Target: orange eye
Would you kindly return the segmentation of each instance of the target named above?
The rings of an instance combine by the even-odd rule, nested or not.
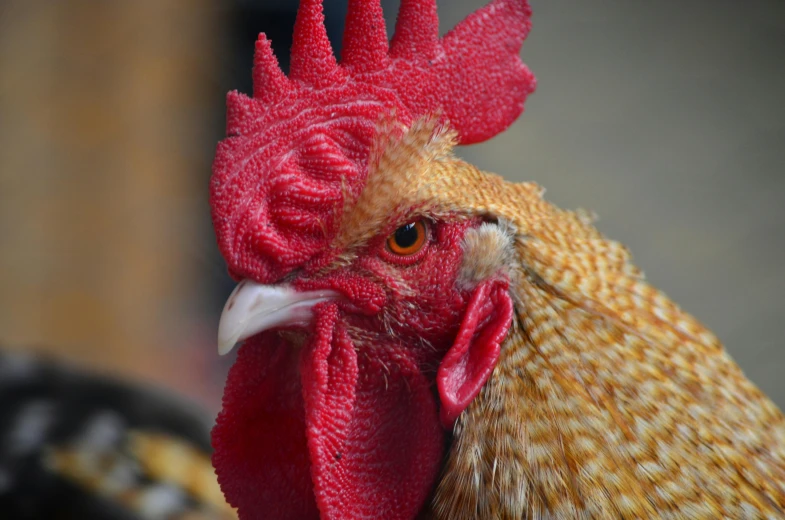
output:
[[[408,256],[416,253],[421,250],[427,239],[427,227],[424,220],[419,220],[404,225],[400,227],[392,234],[387,238],[387,247],[392,253],[403,256]]]

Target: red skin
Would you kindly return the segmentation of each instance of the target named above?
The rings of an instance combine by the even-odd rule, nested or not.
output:
[[[433,222],[428,242],[414,260],[399,260],[386,249],[384,233],[371,242],[352,264],[322,277],[304,276],[293,283],[298,290],[329,288],[339,291],[346,300],[320,303],[302,349],[285,342],[275,330],[262,333],[245,343],[228,378],[223,405],[214,433],[214,461],[220,482],[229,501],[238,508],[242,518],[414,518],[428,498],[437,479],[452,422],[478,392],[498,359],[499,345],[510,324],[511,312],[506,280],[498,278],[464,290],[456,283],[462,259],[461,241],[467,229],[479,225],[479,220],[456,220]],[[452,360],[440,369],[446,356]]]

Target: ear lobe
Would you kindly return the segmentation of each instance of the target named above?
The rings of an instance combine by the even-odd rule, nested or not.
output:
[[[477,286],[472,294],[460,328],[453,345],[443,359],[439,367],[436,380],[441,403],[440,419],[444,428],[451,430],[456,419],[477,395],[490,376],[497,363],[500,354],[501,344],[511,325],[512,320],[513,306],[509,291],[509,283],[505,280],[496,279],[484,281]]]

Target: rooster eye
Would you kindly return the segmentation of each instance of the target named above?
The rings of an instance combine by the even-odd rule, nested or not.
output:
[[[425,220],[419,220],[404,225],[400,227],[392,234],[387,238],[387,247],[392,253],[403,256],[408,256],[416,253],[421,250],[426,241],[428,230]]]

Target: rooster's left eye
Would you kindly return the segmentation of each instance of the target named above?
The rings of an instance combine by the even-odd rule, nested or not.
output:
[[[403,225],[392,234],[387,238],[387,246],[389,251],[397,255],[406,256],[412,255],[420,251],[426,242],[428,231],[428,226],[424,220],[420,220]]]

